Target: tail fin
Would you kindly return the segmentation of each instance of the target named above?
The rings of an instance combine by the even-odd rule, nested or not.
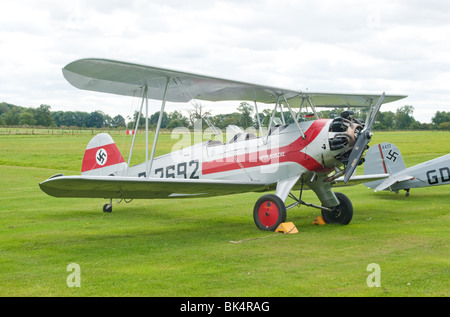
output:
[[[396,173],[405,169],[406,167],[400,152],[398,148],[394,145],[390,143],[383,143],[372,146],[368,149],[365,155],[364,172],[365,175],[383,173],[391,174],[392,175]]]
[[[81,172],[82,175],[101,176],[117,175],[120,172],[124,170],[127,166],[119,150],[110,135],[106,133],[102,133],[93,137],[87,146],[83,159]]]

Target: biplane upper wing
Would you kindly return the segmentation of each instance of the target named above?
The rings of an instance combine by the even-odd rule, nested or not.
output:
[[[40,188],[49,195],[56,197],[113,198],[135,199],[170,198],[176,198],[192,196],[211,196],[240,193],[249,191],[258,192],[263,191],[267,189],[267,185],[256,181],[237,181],[192,179],[167,179],[153,178],[149,179],[136,177],[96,176],[63,176],[59,176],[51,177],[45,181],[39,184]]]
[[[172,102],[187,102],[192,99],[211,101],[223,101],[228,100],[251,101],[274,104],[281,95],[287,99],[291,107],[298,107],[306,97],[317,107],[359,107],[370,106],[373,100],[377,100],[379,96],[367,94],[345,94],[305,92],[262,85],[259,85],[171,70],[117,61],[101,59],[82,59],[70,63],[63,68],[63,75],[72,85],[80,89],[130,96],[138,96],[142,93],[143,87],[147,87],[149,99],[163,100],[167,86],[166,100]],[[407,97],[400,95],[385,95],[384,104]]]

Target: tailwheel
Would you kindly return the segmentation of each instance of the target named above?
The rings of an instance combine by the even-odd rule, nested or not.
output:
[[[256,226],[261,230],[266,231],[274,231],[281,223],[285,222],[286,218],[286,208],[283,201],[277,196],[273,194],[269,194],[263,196],[259,198],[254,207],[253,215]]]
[[[332,208],[332,211],[322,210],[322,217],[326,223],[334,223],[346,225],[349,224],[352,219],[353,213],[353,207],[351,202],[349,198],[345,195],[341,193],[336,192],[335,195],[339,201],[339,205]]]

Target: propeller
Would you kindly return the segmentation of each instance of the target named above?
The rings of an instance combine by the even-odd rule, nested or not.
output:
[[[358,164],[367,145],[370,141],[372,137],[371,129],[375,118],[380,108],[386,94],[383,92],[378,101],[370,117],[366,127],[360,132],[354,145],[349,157],[348,164],[345,171],[344,183],[347,183],[353,173],[358,165]]]

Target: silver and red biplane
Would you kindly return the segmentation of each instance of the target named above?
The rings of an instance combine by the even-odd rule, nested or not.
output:
[[[262,230],[275,230],[286,218],[286,210],[298,205],[319,208],[326,223],[349,224],[353,215],[353,204],[343,193],[333,193],[332,184],[356,184],[386,178],[389,174],[353,175],[357,166],[364,162],[363,154],[372,136],[371,129],[376,115],[382,103],[392,102],[407,97],[399,95],[383,95],[343,94],[304,92],[210,77],[177,71],[102,59],[82,59],[71,63],[63,68],[64,77],[74,86],[81,89],[130,96],[142,96],[139,116],[146,105],[146,160],[141,165],[129,166],[136,135],[135,132],[127,163],[122,156],[111,137],[104,133],[95,136],[89,143],[84,155],[81,175],[72,176],[54,175],[40,184],[40,188],[47,194],[57,197],[82,197],[111,199],[102,209],[106,212],[112,211],[112,199],[147,199],[205,197],[248,192],[276,191],[274,194],[264,194],[255,204],[253,214],[257,227]],[[192,100],[211,101],[248,101],[254,103],[259,129],[259,135],[234,127],[235,136],[225,143],[215,140],[209,140],[155,158],[155,153],[162,116],[158,120],[155,137],[150,151],[148,139],[148,99],[161,100],[160,115],[164,112],[166,102],[188,102]],[[369,107],[367,119],[363,122],[354,118],[351,111],[343,111],[341,116],[333,119],[320,119],[316,111],[316,107]],[[258,103],[274,105],[269,125],[264,134],[259,118]],[[302,201],[302,191],[307,188],[313,190],[322,204],[320,206]],[[291,113],[294,123],[286,124],[274,115],[279,111],[283,115],[283,107]],[[315,115],[313,120],[303,121],[301,115],[306,110]],[[288,206],[284,205],[288,196],[295,202]],[[294,191],[299,191],[299,196],[294,195]]]

